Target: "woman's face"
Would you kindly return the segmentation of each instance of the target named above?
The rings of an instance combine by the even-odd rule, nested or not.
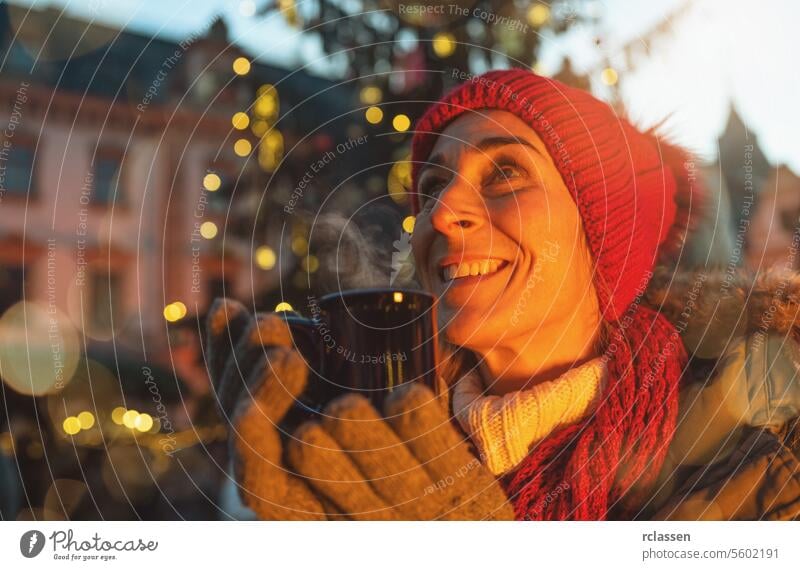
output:
[[[439,298],[439,326],[448,342],[482,352],[496,347],[507,339],[527,337],[539,332],[565,330],[578,307],[597,302],[592,279],[593,266],[576,205],[537,132],[507,111],[490,110],[465,114],[454,121],[441,133],[419,176],[421,211],[417,217],[412,242],[417,273],[424,287]]]

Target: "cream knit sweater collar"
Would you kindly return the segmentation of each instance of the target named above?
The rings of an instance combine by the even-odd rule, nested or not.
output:
[[[455,417],[476,446],[482,461],[494,475],[502,475],[516,468],[527,455],[532,445],[542,440],[555,430],[579,421],[589,415],[594,409],[605,384],[608,369],[601,356],[572,369],[556,379],[536,385],[529,389],[513,392],[503,396],[487,395],[478,371],[472,371],[459,380],[453,388],[452,400]]]

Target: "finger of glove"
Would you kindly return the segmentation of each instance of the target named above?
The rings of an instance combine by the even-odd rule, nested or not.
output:
[[[225,364],[217,392],[219,405],[228,418],[243,392],[251,392],[257,387],[249,385],[250,381],[260,382],[265,378],[249,374],[251,370],[257,369],[266,357],[266,370],[270,371],[270,354],[273,348],[287,350],[292,346],[290,330],[284,320],[273,313],[257,314],[246,327]],[[301,369],[306,370],[304,361]]]
[[[426,471],[373,406],[363,396],[356,394],[347,394],[334,400],[325,407],[322,423],[326,431],[346,453],[368,480],[370,485],[386,503],[394,508],[400,518],[404,520],[429,520],[441,511],[442,505],[439,497],[425,495],[433,483]]]
[[[447,505],[443,518],[461,520],[476,520],[488,518],[496,513],[504,517],[510,508],[505,494],[497,481],[472,453],[464,436],[452,425],[448,416],[430,389],[419,383],[411,383],[396,390],[386,399],[384,414],[394,430],[412,451],[419,462],[425,466],[434,482],[434,487]]]
[[[290,464],[316,492],[331,501],[344,513],[356,520],[391,520],[397,517],[387,504],[377,495],[358,468],[318,422],[306,422],[297,429],[293,437],[287,444],[287,455]]]
[[[281,440],[275,425],[268,420],[269,411],[264,410],[261,404],[269,405],[270,394],[268,381],[256,393],[252,402],[243,402],[236,410],[232,440],[235,476],[240,485],[240,495],[245,504],[262,520],[325,520],[325,507],[303,481],[294,476],[281,464],[282,450]]]
[[[245,330],[249,327],[253,320],[246,308],[240,302],[226,298],[218,298],[213,303],[208,313],[206,330],[207,346],[206,350],[209,375],[216,390],[218,390],[225,365],[233,352],[235,347]]]

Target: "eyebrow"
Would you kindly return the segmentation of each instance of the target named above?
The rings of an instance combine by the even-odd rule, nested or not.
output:
[[[531,149],[541,156],[543,156],[542,151],[537,147],[525,139],[514,137],[493,136],[483,139],[469,149],[484,153],[504,146],[515,145],[522,145]],[[443,154],[438,153],[425,163],[420,170],[420,176],[428,167],[445,167],[445,159]]]

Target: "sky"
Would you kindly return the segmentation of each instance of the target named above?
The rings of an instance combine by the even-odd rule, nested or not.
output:
[[[710,160],[716,156],[716,141],[734,104],[772,163],[784,163],[800,174],[800,114],[795,107],[800,98],[800,75],[795,58],[800,52],[800,36],[795,29],[800,17],[800,3],[792,0],[656,0],[592,0],[601,20],[596,28],[577,28],[562,37],[545,37],[541,63],[555,71],[565,56],[571,57],[577,69],[597,71],[606,57],[620,70],[620,89],[625,106],[636,124],[646,127],[667,119],[664,127],[674,140]],[[224,17],[232,39],[256,59],[289,68],[311,61],[310,70],[323,75],[332,72],[317,40],[310,34],[303,34],[287,26],[281,16],[253,17],[253,7],[265,4],[263,0],[13,0],[18,5],[61,8],[71,15],[174,40],[205,30],[214,17]],[[633,42],[641,44],[641,36],[683,4],[689,5],[665,35],[651,45],[649,53],[633,58],[634,69],[626,70],[620,47]],[[593,41],[597,35],[605,39],[599,50]]]

